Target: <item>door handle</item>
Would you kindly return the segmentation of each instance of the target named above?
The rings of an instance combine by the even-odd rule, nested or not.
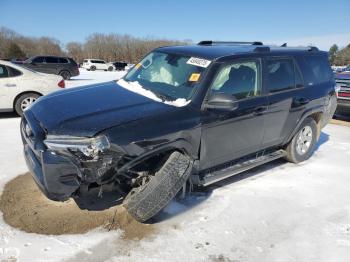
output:
[[[5,84],[6,87],[16,87],[16,84]]]
[[[260,107],[256,107],[253,112],[255,116],[256,115],[260,115],[264,114],[267,110],[267,106],[258,106]]]
[[[306,98],[302,97],[303,98],[298,98],[294,99],[293,104],[299,106],[304,105],[310,102],[310,100]]]

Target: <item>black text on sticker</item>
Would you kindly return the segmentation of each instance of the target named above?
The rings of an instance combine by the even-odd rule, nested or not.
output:
[[[201,67],[207,68],[211,62],[211,61],[204,59],[193,57],[191,57],[187,62],[187,64],[189,64]]]

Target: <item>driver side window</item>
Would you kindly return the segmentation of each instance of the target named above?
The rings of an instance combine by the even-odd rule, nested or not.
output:
[[[259,60],[244,60],[227,65],[222,68],[216,77],[213,84],[211,88],[212,92],[218,93],[222,93],[234,95],[238,99],[243,99],[251,97],[259,96],[261,94],[260,73],[260,65]]]

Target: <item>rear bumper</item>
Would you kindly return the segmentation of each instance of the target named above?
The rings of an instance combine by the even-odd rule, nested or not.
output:
[[[69,159],[48,150],[37,149],[35,144],[31,139],[26,136],[23,126],[23,121],[21,124],[21,133],[24,146],[24,155],[27,166],[34,180],[42,192],[50,199],[56,201],[64,201],[71,197],[74,192],[80,187],[79,170]]]

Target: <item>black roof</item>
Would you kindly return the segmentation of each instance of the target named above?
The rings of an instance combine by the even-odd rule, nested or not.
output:
[[[229,44],[229,42],[222,42],[222,44],[201,44],[195,45],[175,46],[171,46],[161,47],[157,49],[159,51],[173,53],[181,54],[181,55],[198,57],[210,60],[217,60],[220,58],[234,55],[245,54],[255,52],[272,53],[282,55],[310,52],[321,52],[315,47],[282,47],[263,45],[259,42],[251,42],[254,44]]]

